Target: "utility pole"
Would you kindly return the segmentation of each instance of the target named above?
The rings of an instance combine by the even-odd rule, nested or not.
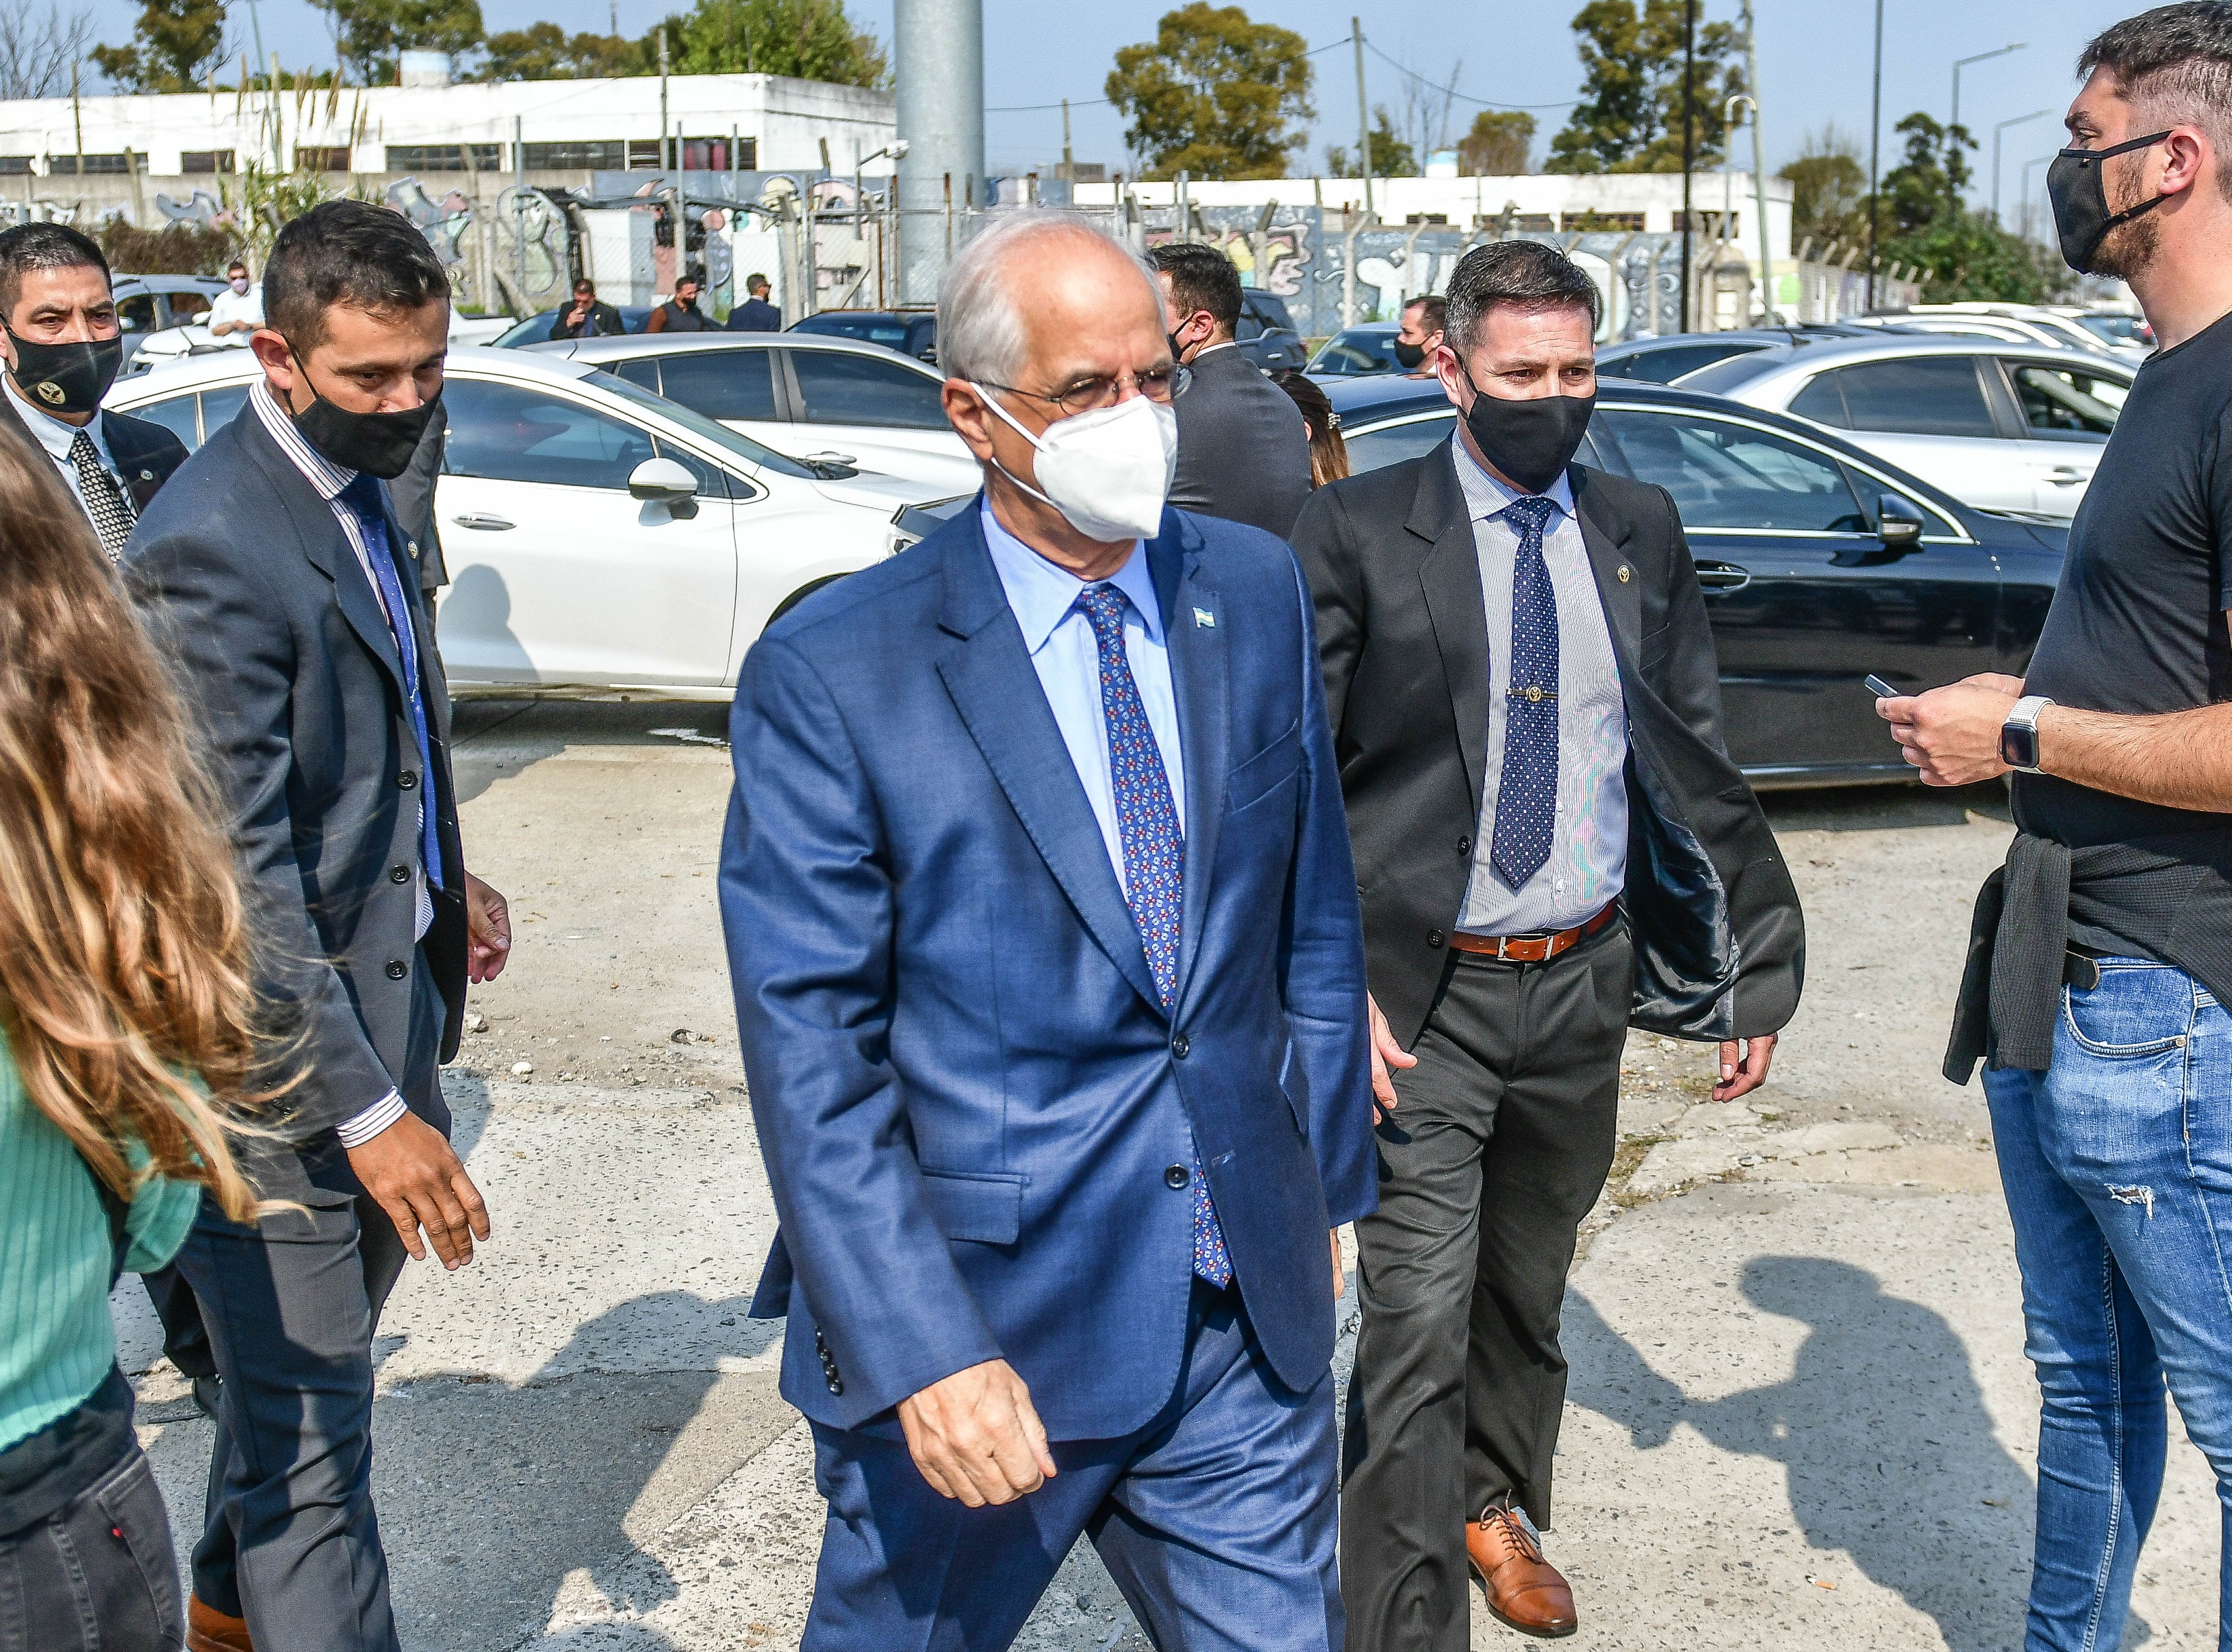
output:
[[[515,192],[514,208],[516,243],[517,256],[517,290],[522,319],[532,311],[528,298],[528,265],[525,219],[527,206],[522,118],[516,115],[514,120]]]
[[[1373,175],[1369,132],[1364,57],[1365,42],[1359,17],[1352,16],[1352,36],[1354,50],[1359,116],[1359,164],[1364,185],[1364,210],[1367,218],[1373,215],[1372,184]]]
[[[75,175],[82,178],[85,172],[81,113],[79,94],[79,62],[73,59],[71,68],[71,98],[74,126],[75,135]]]
[[[662,171],[671,170],[677,163],[670,147],[669,93],[668,79],[670,65],[666,29],[662,23],[659,28],[657,36],[659,70],[659,123],[660,166]]]
[[[1775,321],[1765,164],[1765,153],[1759,101],[1760,84],[1752,0],[1742,0],[1742,11],[1745,42],[1747,81],[1753,100],[1752,141],[1757,234],[1760,252],[1762,319],[1771,326]]]
[[[1061,100],[1062,125],[1062,176],[1065,180],[1074,182],[1069,102],[1066,98]]]
[[[1693,238],[1692,180],[1695,146],[1694,93],[1696,0],[1684,0],[1684,73],[1682,102],[1683,135],[1683,217],[1680,265],[1682,285],[1679,331],[1691,331],[1693,294],[1692,249]]]
[[[1994,141],[1992,167],[1991,211],[1995,224],[1999,222],[2001,207],[2001,178],[2003,133],[2010,127],[2024,124],[2054,113],[2051,109],[2041,109],[2023,116],[1996,123],[1994,128]]]
[[[1865,302],[1870,313],[1875,308],[1879,208],[1879,162],[1884,6],[1884,0],[1876,0],[1869,178],[1868,237]]]

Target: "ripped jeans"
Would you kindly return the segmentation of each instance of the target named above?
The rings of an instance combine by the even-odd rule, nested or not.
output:
[[[2135,1566],[2160,1493],[2166,1447],[2165,1377],[2194,1441],[2216,1473],[2229,1556],[2232,1556],[2232,1290],[2226,1267],[2232,1240],[2232,1018],[2192,976],[2170,965],[2129,958],[2102,958],[2097,988],[2065,988],[2050,1070],[1986,1069],[1984,1080],[2023,1285],[2028,1347],[2042,1390],[2035,1548],[2025,1652],[2111,1652],[2123,1638]],[[2221,1584],[2220,1649],[2232,1649],[2232,1597]]]

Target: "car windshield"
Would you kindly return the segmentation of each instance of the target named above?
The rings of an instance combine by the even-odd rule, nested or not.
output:
[[[674,401],[652,393],[611,373],[599,370],[594,376],[597,388],[672,422],[710,445],[754,467],[764,467],[787,476],[812,479],[819,473],[798,461],[782,455]]]
[[[1599,376],[1616,377],[1669,385],[1680,378],[1735,355],[1747,354],[1767,347],[1757,341],[1721,341],[1639,348],[1599,364]]]
[[[1391,353],[1396,334],[1386,331],[1351,329],[1335,335],[1322,345],[1306,369],[1311,373],[1346,376],[1392,373],[1399,370]]]
[[[791,329],[795,332],[838,335],[904,350],[908,336],[908,321],[906,317],[875,314],[833,315],[826,314],[804,318]]]
[[[493,342],[492,347],[511,347],[553,341],[552,326],[561,313],[559,309],[549,309],[531,315],[499,335]],[[619,307],[618,311],[625,331],[630,334],[642,332],[651,313],[648,308]]]

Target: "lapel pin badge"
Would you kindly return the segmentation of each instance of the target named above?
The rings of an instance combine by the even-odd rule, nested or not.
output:
[[[1217,622],[1215,614],[1210,611],[1199,607],[1195,607],[1192,612],[1197,628],[1215,629]]]
[[[1630,582],[1632,576],[1632,568],[1627,565],[1622,564],[1617,570],[1617,577],[1623,584]]]

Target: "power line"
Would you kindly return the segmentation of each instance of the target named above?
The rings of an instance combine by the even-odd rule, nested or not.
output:
[[[1475,98],[1455,90],[1454,86],[1444,87],[1432,81],[1384,52],[1366,39],[1365,48],[1399,73],[1438,94],[1482,107],[1518,111],[1560,109],[1573,107],[1580,100],[1537,104],[1521,104],[1502,103]]]

